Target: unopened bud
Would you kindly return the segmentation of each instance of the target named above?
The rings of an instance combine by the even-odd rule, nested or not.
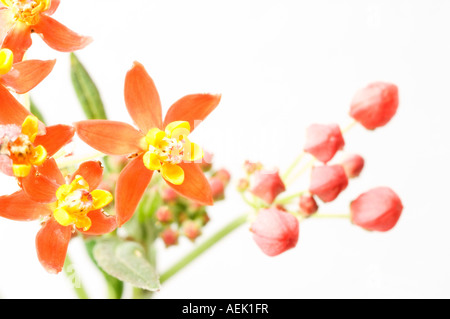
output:
[[[228,184],[231,178],[231,176],[228,170],[224,169],[220,169],[215,173],[213,177],[222,180],[225,185]]]
[[[314,167],[312,170],[309,190],[311,194],[318,196],[323,202],[330,202],[336,199],[341,192],[347,188],[348,184],[348,179],[344,170],[341,165],[325,165],[323,166]]]
[[[402,202],[396,193],[388,187],[378,187],[362,194],[350,204],[351,218],[353,223],[367,230],[384,232],[390,230],[396,225],[401,215],[403,208]]]
[[[340,127],[336,124],[330,124],[326,125],[320,124],[313,124],[308,127],[306,135],[306,142],[304,147],[304,151],[312,155],[317,158],[320,162],[326,163],[331,160],[338,151],[344,148],[345,144]]]
[[[308,194],[305,194],[300,196],[299,206],[300,210],[301,213],[306,216],[310,216],[317,212],[318,211],[318,207],[317,203],[312,195]]]
[[[201,163],[199,163],[200,168],[205,172],[209,171],[212,168],[213,154],[209,152],[205,151],[204,150],[204,155],[202,159]]]
[[[169,203],[174,201],[177,199],[178,195],[172,188],[168,187],[166,188],[165,188],[161,191],[161,195],[164,202]]]
[[[258,162],[257,163],[251,162],[248,160],[247,159],[244,163],[244,171],[249,175],[250,175],[261,169],[262,169],[262,164]]]
[[[238,182],[236,187],[239,192],[243,192],[247,190],[249,186],[249,181],[246,179],[245,178],[241,178]]]
[[[285,186],[282,180],[279,175],[279,171],[274,171],[258,170],[254,176],[254,180],[252,182],[252,186],[250,191],[252,194],[265,201],[266,203],[271,204],[279,194],[285,191]]]
[[[184,236],[185,236],[192,241],[193,241],[198,237],[201,235],[201,227],[198,222],[191,220],[187,220],[183,222],[182,227]]]
[[[169,208],[166,206],[161,206],[156,212],[156,216],[157,220],[163,223],[169,223],[173,221],[173,215]]]
[[[344,160],[341,163],[341,164],[345,171],[349,179],[350,178],[355,178],[359,176],[364,167],[365,162],[363,158],[360,155],[356,154],[351,154],[347,156],[346,156]]]
[[[350,115],[367,129],[371,130],[386,125],[396,113],[399,104],[398,89],[396,85],[389,83],[380,82],[370,83],[367,87],[357,91],[351,103]]]
[[[216,202],[217,201],[224,199],[225,195],[225,188],[224,183],[221,179],[214,177],[209,180],[213,198]]]
[[[160,233],[160,237],[161,237],[166,247],[169,247],[177,244],[178,242],[179,235],[178,231],[174,230],[171,228],[166,228]]]
[[[255,220],[252,224],[250,230],[253,234],[253,238],[256,243],[263,252],[264,253],[269,256],[275,256],[295,247],[298,241],[299,233],[299,224],[298,219],[286,212],[273,208],[260,210]]]

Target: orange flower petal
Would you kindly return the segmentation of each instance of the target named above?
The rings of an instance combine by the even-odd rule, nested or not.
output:
[[[7,124],[14,124],[21,127],[26,117],[32,114],[24,108],[6,88],[0,85],[0,124],[6,125]]]
[[[136,153],[142,151],[141,142],[144,137],[144,135],[133,127],[127,123],[105,120],[89,120],[85,121],[81,121],[74,124],[78,135],[82,140],[92,147],[108,155],[126,155]]]
[[[51,0],[51,3],[49,9],[44,12],[44,14],[48,15],[52,15],[57,9],[59,7],[60,1],[61,0]]]
[[[105,214],[100,210],[96,210],[88,213],[87,217],[91,219],[92,224],[89,230],[85,231],[78,229],[81,233],[88,235],[101,235],[109,233],[117,228],[117,224],[115,216],[109,216]]]
[[[65,52],[71,52],[82,49],[92,42],[92,38],[90,37],[82,36],[69,29],[65,26],[52,18],[44,14],[41,14],[39,23],[33,27],[33,31],[40,35],[43,40],[52,48],[58,51]]]
[[[60,225],[54,218],[49,218],[43,225],[36,237],[36,246],[38,259],[44,268],[50,273],[59,273],[62,269],[64,264],[71,235],[72,228]]]
[[[53,159],[49,159],[39,168],[39,171],[34,167],[31,168],[30,174],[26,177],[20,179],[22,187],[26,194],[33,200],[37,202],[44,203],[49,203],[57,201],[56,192],[60,186],[65,183],[60,183],[62,175]]]
[[[34,145],[42,145],[47,151],[48,156],[50,157],[71,141],[75,133],[75,128],[71,126],[67,125],[53,125],[55,126],[50,126],[46,128],[46,133],[43,135],[38,135],[34,141]]]
[[[28,50],[32,43],[31,34],[31,28],[26,24],[21,22],[17,22],[9,31],[3,41],[2,46],[3,48],[7,48],[13,51],[14,57],[14,63],[22,61],[25,53]]]
[[[135,62],[133,66],[127,73],[125,81],[125,98],[126,106],[131,117],[142,132],[146,133],[151,129],[156,127],[161,129],[162,123],[162,115],[160,98],[152,78],[148,74],[142,64]]]
[[[17,94],[22,94],[26,93],[38,85],[41,81],[45,79],[52,70],[55,64],[56,60],[43,61],[37,60],[26,60],[28,61],[19,62],[14,64],[11,70],[0,78],[0,83],[14,90]]]
[[[100,161],[89,161],[81,164],[75,173],[73,173],[70,182],[72,182],[75,178],[78,175],[82,176],[89,186],[89,190],[91,191],[96,189],[102,181],[103,175],[103,168]]]
[[[10,195],[0,196],[0,216],[11,220],[20,221],[29,221],[36,220],[43,216],[51,214],[51,212],[47,205],[41,204],[34,201],[22,190],[20,190]]]
[[[6,36],[10,30],[14,25],[15,21],[11,18],[11,11],[9,8],[5,7],[1,4],[0,5],[0,44]]]
[[[130,161],[120,174],[117,182],[115,194],[116,206],[116,214],[118,226],[121,226],[131,218],[135,211],[147,187],[151,180],[154,171],[149,170],[144,166],[143,159],[143,154],[138,157]]]
[[[44,164],[38,167],[39,174],[44,175],[48,178],[53,181],[58,185],[62,185],[66,183],[66,181],[63,175],[56,162],[54,158],[48,158],[44,163]]]
[[[209,205],[213,205],[213,198],[211,189],[210,184],[204,174],[200,167],[195,163],[180,163],[179,166],[183,169],[184,173],[184,182],[180,185],[175,185],[167,181],[166,180],[167,184],[180,194],[200,204]]]
[[[164,122],[164,127],[170,123],[176,121],[188,121],[192,132],[195,128],[197,126],[217,107],[221,99],[221,95],[205,94],[192,94],[194,95],[189,95],[182,98],[173,104],[169,109],[166,115]]]

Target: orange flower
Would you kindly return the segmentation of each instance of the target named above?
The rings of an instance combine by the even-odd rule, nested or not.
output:
[[[55,12],[59,5],[60,0],[0,0],[2,4],[0,4],[0,41],[3,41],[2,48],[10,48],[14,53],[14,62],[22,61],[24,54],[32,44],[31,33],[36,33],[51,47],[56,50],[64,52],[72,52],[83,48],[93,41],[90,37],[80,36],[52,18],[50,16]]]
[[[118,178],[116,190],[116,210],[119,226],[131,218],[152,177],[154,170],[159,171],[169,186],[182,195],[199,203],[212,206],[213,200],[210,185],[197,161],[203,157],[203,150],[196,144],[191,142],[188,137],[198,123],[206,118],[208,114],[214,110],[220,101],[221,95],[203,94],[197,94],[185,96],[173,104],[168,111],[163,122],[160,99],[153,81],[144,68],[140,63],[135,62],[132,68],[127,74],[125,82],[125,102],[130,115],[139,129],[122,122],[103,120],[92,120],[75,123],[75,127],[80,138],[94,148],[106,154],[113,155],[130,155],[134,157],[123,170]]]
[[[5,174],[19,178],[26,178],[29,174],[33,166],[40,166],[73,138],[75,131],[73,127],[68,125],[56,125],[47,127],[42,123],[19,103],[4,87],[0,85],[0,170]]]
[[[18,221],[27,221],[43,219],[42,226],[36,237],[36,247],[39,261],[49,273],[57,273],[61,271],[64,263],[69,242],[75,230],[87,235],[99,235],[111,232],[116,228],[116,221],[114,217],[105,215],[102,209],[112,201],[112,195],[107,191],[96,189],[101,181],[103,170],[99,162],[92,161],[81,164],[77,171],[70,177],[68,184],[53,159],[46,161],[38,175],[33,167],[32,178],[25,180],[31,192],[27,194],[22,190],[12,194],[0,197],[0,216],[6,218]]]
[[[12,89],[15,93],[22,94],[26,93],[39,84],[42,80],[46,78],[53,69],[56,60],[43,61],[37,60],[31,60],[14,63],[13,52],[8,49],[0,49],[0,84],[7,88]],[[5,94],[3,90],[0,94]]]

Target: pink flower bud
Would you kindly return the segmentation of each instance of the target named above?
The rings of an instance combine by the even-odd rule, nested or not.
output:
[[[324,202],[330,202],[337,198],[340,193],[345,190],[348,185],[348,179],[344,170],[341,165],[326,165],[322,166],[314,167],[311,174],[310,189],[309,188],[310,193],[317,196]]]
[[[352,222],[357,225],[367,230],[384,232],[390,230],[395,226],[399,219],[403,209],[403,206],[401,201],[397,194],[388,187],[378,187],[360,195],[357,199],[352,202],[350,206]]]
[[[178,231],[174,230],[170,228],[165,228],[160,234],[160,236],[165,244],[166,247],[172,246],[177,244],[179,236]]]
[[[167,223],[172,222],[173,218],[173,215],[169,208],[166,206],[160,206],[156,212],[156,216],[157,220],[163,223]]]
[[[185,220],[182,225],[183,233],[186,237],[192,241],[196,239],[197,237],[201,235],[201,226],[196,221],[190,220]]]
[[[253,174],[254,173],[258,170],[262,169],[262,164],[258,162],[256,163],[251,162],[248,160],[247,159],[244,163],[244,171],[249,175]]]
[[[357,154],[351,154],[347,156],[346,156],[344,160],[341,163],[341,164],[345,171],[348,178],[355,178],[359,176],[364,167],[365,162],[363,158],[359,155]]]
[[[301,213],[307,216],[309,216],[317,212],[318,211],[318,207],[317,203],[312,195],[308,194],[303,194],[305,195],[300,196],[299,206],[300,210]]]
[[[216,177],[214,177],[210,179],[209,183],[210,183],[213,199],[216,201],[224,199],[225,187],[223,180]]]
[[[269,256],[275,256],[295,247],[298,241],[299,233],[299,224],[298,219],[286,212],[273,208],[260,210],[256,219],[252,224],[250,230],[253,234],[253,239],[262,251]]]
[[[345,144],[340,127],[336,124],[322,125],[324,124],[313,124],[308,127],[306,135],[306,142],[304,147],[304,151],[311,154],[315,157],[321,162],[326,163],[331,160],[338,151],[344,148]]]
[[[199,163],[199,165],[204,172],[208,171],[212,168],[213,154],[209,152],[205,151],[204,150],[204,155],[202,159],[201,163]]]
[[[279,171],[260,170],[255,173],[253,182],[252,183],[253,185],[250,192],[256,196],[264,200],[266,203],[271,204],[279,194],[285,191],[285,186],[282,180],[279,175]]]
[[[246,179],[245,178],[241,178],[238,182],[237,187],[237,189],[239,192],[243,192],[247,190],[249,186],[249,181]]]
[[[367,129],[371,130],[386,125],[396,113],[399,104],[398,89],[396,85],[389,83],[375,82],[360,90],[356,93],[351,103],[350,116],[352,117],[360,123]]]
[[[161,192],[161,194],[163,201],[167,202],[167,203],[175,201],[177,199],[178,195],[173,189],[168,187],[169,188],[164,188]]]
[[[214,178],[217,178],[223,181],[224,184],[228,184],[231,178],[231,176],[228,170],[224,169],[220,169],[214,174]]]

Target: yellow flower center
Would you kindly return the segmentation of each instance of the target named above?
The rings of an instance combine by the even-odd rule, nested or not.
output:
[[[13,63],[13,53],[11,50],[7,49],[1,49],[0,52],[0,76],[6,74],[11,70]]]
[[[204,154],[201,148],[196,144],[189,141],[188,136],[190,133],[190,126],[188,122],[184,121],[178,121],[168,124],[164,131],[157,128],[151,129],[146,135],[145,140],[148,151],[144,155],[143,160],[146,167],[150,170],[157,170],[161,172],[163,177],[168,181],[176,185],[182,184],[184,180],[184,171],[178,164],[185,162],[190,162],[200,160]]]
[[[53,211],[53,215],[56,221],[63,226],[70,226],[72,225],[85,231],[89,230],[92,224],[91,219],[87,216],[89,212],[103,208],[113,200],[112,194],[103,190],[97,190],[89,191],[89,186],[85,179],[81,176],[77,175],[71,183],[60,186],[56,193],[57,201]]]
[[[28,116],[23,123],[21,133],[16,136],[11,136],[5,135],[1,142],[0,155],[4,155],[9,156],[12,161],[13,174],[17,177],[25,177],[29,174],[32,165],[39,166],[43,164],[47,157],[47,151],[42,145],[34,146],[33,143],[38,133],[38,119],[33,116]]]
[[[27,24],[28,25],[35,25],[39,22],[40,18],[40,13],[46,11],[50,6],[52,0],[0,0],[5,6],[9,7],[12,11],[13,19]]]

